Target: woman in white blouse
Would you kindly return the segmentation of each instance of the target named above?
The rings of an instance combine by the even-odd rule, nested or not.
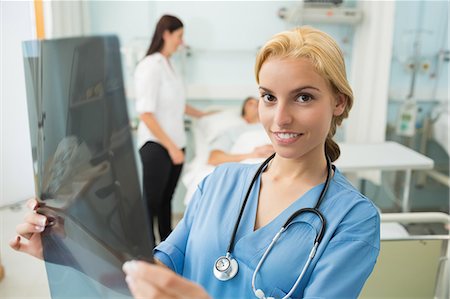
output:
[[[147,202],[150,222],[157,217],[160,240],[164,240],[171,232],[171,200],[180,175],[185,157],[184,150],[186,143],[186,137],[184,127],[184,114],[200,118],[204,113],[186,104],[185,93],[182,80],[172,66],[169,59],[183,42],[183,23],[178,18],[164,14],[158,22],[147,53],[137,66],[135,73],[136,107],[141,121],[138,127],[137,141],[143,167],[143,178],[144,196]]]

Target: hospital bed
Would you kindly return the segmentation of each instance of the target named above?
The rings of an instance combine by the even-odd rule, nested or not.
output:
[[[448,226],[450,222],[450,216],[444,213],[390,213],[381,215],[381,245],[379,257],[372,273],[365,285],[359,298],[367,299],[384,298],[439,298],[445,299],[449,298],[449,249],[448,245],[449,239],[448,231],[446,235],[410,235],[402,225],[416,223],[441,223]]]

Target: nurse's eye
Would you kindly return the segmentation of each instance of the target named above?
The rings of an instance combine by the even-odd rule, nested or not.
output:
[[[297,96],[296,101],[302,103],[306,103],[311,101],[312,99],[313,101],[313,96],[309,94],[301,94]]]
[[[276,98],[273,96],[269,94],[265,93],[266,94],[262,94],[261,97],[262,100],[267,103],[272,103],[276,101]]]

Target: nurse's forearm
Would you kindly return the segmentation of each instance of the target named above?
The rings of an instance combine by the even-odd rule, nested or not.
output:
[[[202,116],[206,115],[206,113],[195,108],[187,104],[185,106],[185,114],[186,114],[193,117],[198,118],[202,117]]]
[[[144,122],[147,127],[150,131],[168,151],[174,150],[179,148],[176,145],[164,131],[159,124],[159,123],[153,113],[142,113],[144,114],[140,114],[140,120]]]

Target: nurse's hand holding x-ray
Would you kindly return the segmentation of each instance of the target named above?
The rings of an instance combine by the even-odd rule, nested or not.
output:
[[[24,223],[17,225],[16,229],[17,235],[14,239],[9,242],[9,245],[15,250],[23,252],[29,254],[43,260],[43,253],[40,233],[44,231],[45,227],[47,224],[47,220],[46,216],[35,213],[38,203],[34,198],[27,201],[27,207],[32,211],[25,216]]]
[[[140,261],[131,261],[124,264],[123,268],[126,275],[126,280],[132,293],[135,298],[182,299],[206,299],[211,298],[201,286],[190,281],[176,274],[166,267],[159,265],[155,265]]]
[[[156,298],[160,299],[169,298],[203,299],[210,298],[201,286],[181,277],[168,268],[163,266],[159,261],[155,260],[157,265],[154,265],[139,261],[128,262],[124,264],[123,269],[127,276],[127,282],[132,293],[135,298]],[[16,229],[18,235],[8,243],[13,249],[18,251],[23,252],[43,260],[41,234],[47,224],[47,218],[43,215],[35,213],[38,204],[37,200],[33,198],[27,201],[27,207],[32,211],[25,215],[24,222],[18,225]]]
[[[163,265],[157,259],[155,265],[139,261],[134,261],[125,263],[123,269],[127,276],[127,282],[135,298],[157,298],[161,299],[168,298],[202,299],[210,298],[201,286],[181,277]],[[43,260],[43,255],[41,239],[41,232],[43,232],[47,224],[47,217],[35,212],[38,206],[37,200],[33,198],[27,202],[27,206],[31,211],[25,215],[24,222],[16,227],[17,236],[9,242],[11,248],[17,251],[23,252]]]

